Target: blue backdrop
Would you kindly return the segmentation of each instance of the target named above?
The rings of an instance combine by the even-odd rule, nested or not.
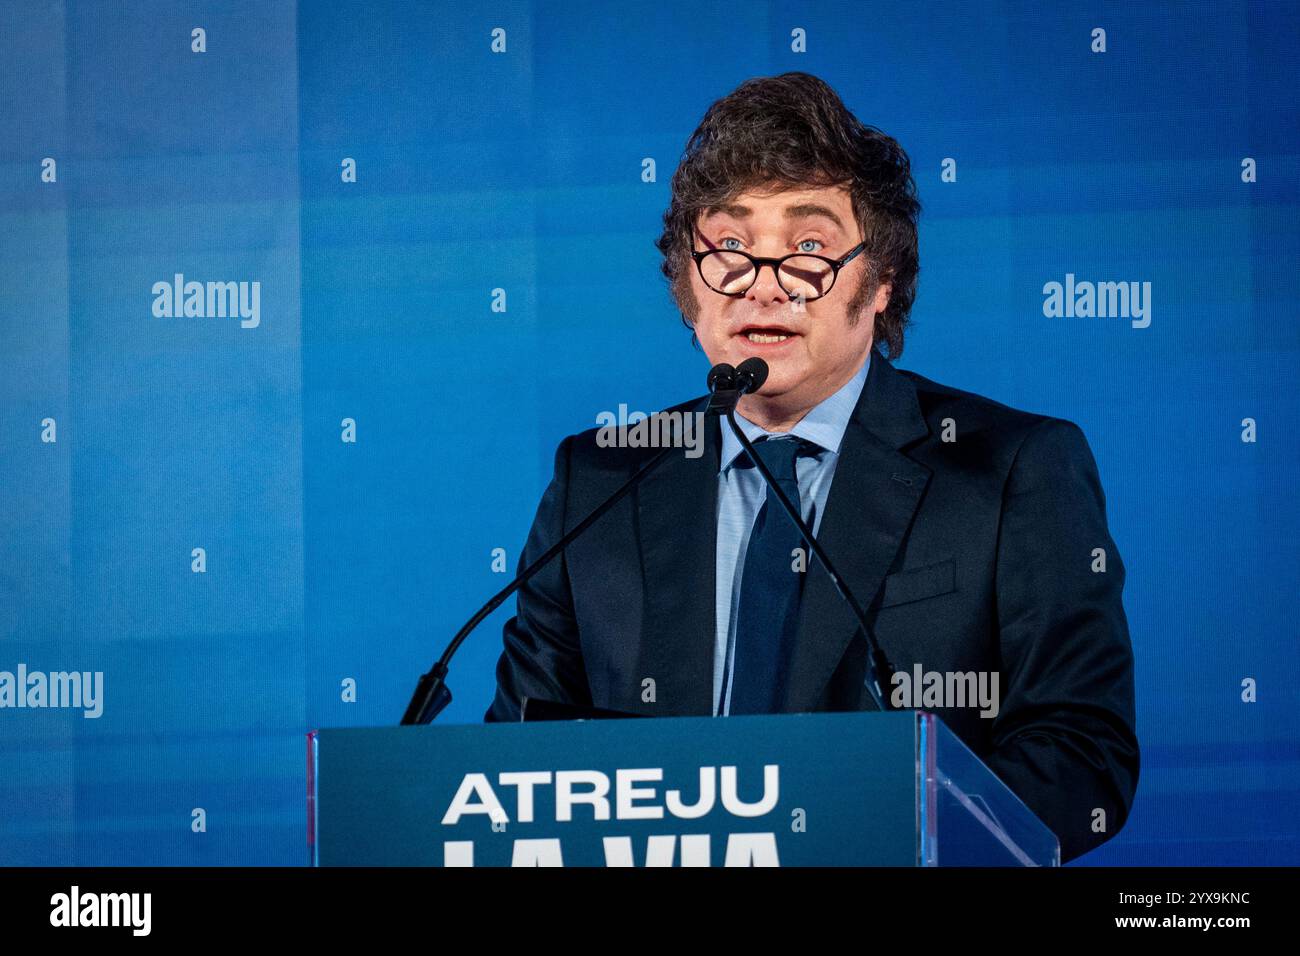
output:
[[[655,246],[681,147],[709,104],[749,77],[803,69],[827,80],[861,119],[894,135],[911,155],[922,201],[920,295],[901,368],[1083,426],[1101,468],[1112,532],[1129,571],[1126,601],[1136,658],[1142,776],[1129,826],[1086,863],[1300,863],[1298,408],[1297,154],[1300,11],[1295,3],[546,3],[6,3],[0,7],[0,670],[103,672],[102,716],[71,709],[0,709],[0,864],[297,864],[305,861],[305,730],[397,723],[418,677],[465,618],[512,573],[559,440],[622,403],[649,412],[700,393],[706,366],[669,299]],[[1044,315],[1044,284],[1075,280],[1150,282],[1149,321]],[[479,721],[490,700],[506,607],[487,622],[458,656],[448,722]],[[237,315],[160,315],[177,273],[186,281],[235,283],[247,308]]]

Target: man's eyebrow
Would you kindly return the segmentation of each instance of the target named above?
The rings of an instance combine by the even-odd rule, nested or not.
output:
[[[744,219],[748,217],[752,214],[752,209],[742,205],[726,203],[708,207],[704,218],[707,219],[719,214],[724,214],[737,219]]]
[[[823,205],[815,204],[803,204],[787,207],[784,212],[784,218],[789,219],[806,218],[820,216],[830,219],[838,227],[843,229],[843,224],[840,218],[831,210]]]
[[[832,210],[825,206],[814,203],[807,203],[786,207],[783,214],[785,219],[790,220],[820,216],[829,219],[840,229],[844,228],[843,222]],[[752,215],[753,210],[749,207],[738,204],[721,204],[707,208],[705,218],[707,219],[719,214],[724,214],[737,219],[746,219]]]

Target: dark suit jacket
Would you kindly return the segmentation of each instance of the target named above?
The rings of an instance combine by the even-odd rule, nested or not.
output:
[[[979,717],[979,708],[931,708],[1058,835],[1065,861],[1099,845],[1119,830],[1127,818],[1139,774],[1131,647],[1121,597],[1126,571],[1107,527],[1103,492],[1088,442],[1070,421],[1024,412],[895,368],[877,352],[842,443],[818,539],[866,610],[876,639],[897,671],[1000,671],[1000,709],[995,719]],[[675,454],[519,592],[518,613],[506,626],[489,721],[517,720],[523,696],[658,716],[710,715],[715,634],[715,550],[720,421],[710,417],[702,457]],[[808,570],[783,712],[875,709],[863,686],[866,641],[825,573],[815,564]],[[595,428],[563,440],[521,560],[528,563],[591,511],[658,449],[598,448]],[[654,703],[641,700],[644,678],[655,680]],[[1096,547],[1105,550],[1105,572],[1092,571]],[[1095,809],[1104,810],[1105,831],[1094,832]],[[702,411],[706,398],[674,407]],[[955,430],[955,441],[942,441],[945,426]]]

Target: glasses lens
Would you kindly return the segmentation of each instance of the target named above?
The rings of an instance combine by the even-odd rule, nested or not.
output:
[[[834,270],[828,262],[813,256],[796,256],[787,260],[781,267],[779,277],[780,284],[786,293],[793,297],[801,297],[807,300],[815,299],[827,293],[834,281]]]
[[[716,291],[726,294],[742,293],[748,290],[754,278],[753,264],[743,255],[731,251],[722,250],[710,252],[700,260],[700,271],[705,282]]]

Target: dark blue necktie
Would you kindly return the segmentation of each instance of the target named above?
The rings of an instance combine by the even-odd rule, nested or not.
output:
[[[795,549],[806,548],[800,533],[770,487],[751,531],[743,567],[735,639],[730,714],[776,713],[783,695],[787,664],[796,629],[804,573],[796,569]],[[795,508],[803,515],[795,463],[799,454],[811,452],[815,446],[796,437],[768,438],[756,443],[754,448]]]

